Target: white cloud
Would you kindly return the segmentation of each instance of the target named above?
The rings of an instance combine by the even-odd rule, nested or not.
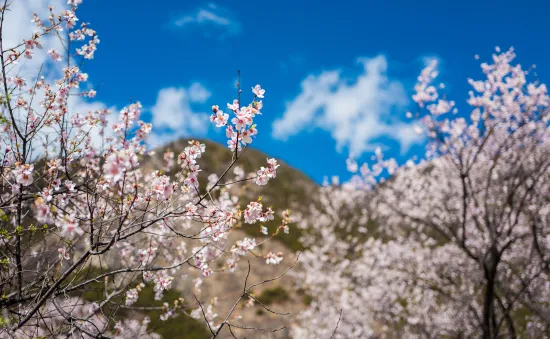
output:
[[[201,84],[197,82],[195,82],[190,86],[188,90],[190,101],[200,103],[204,103],[211,96],[211,92],[210,92]]]
[[[5,16],[2,35],[4,51],[19,45],[24,41],[32,37],[37,28],[31,21],[35,12],[41,19],[47,19],[49,14],[48,6],[52,5],[56,14],[66,7],[66,1],[56,0],[52,1],[40,0],[21,0],[17,1],[11,1]],[[36,50],[31,60],[20,58],[15,66],[8,67],[8,70],[11,75],[16,74],[28,80],[35,79],[38,75],[41,67],[42,69],[41,76],[52,77],[60,74],[61,68],[59,63],[54,63],[48,55],[43,52],[53,48],[60,52],[63,52],[63,47],[58,37],[52,33],[39,39],[43,50]]]
[[[189,88],[177,87],[170,87],[161,89],[158,94],[156,104],[151,108],[153,129],[154,135],[150,140],[153,146],[160,145],[175,138],[190,135],[201,135],[206,133],[209,125],[209,114],[202,112],[194,112],[191,106],[192,103],[203,103],[210,97],[211,93],[203,86],[199,83],[194,83]]]
[[[236,20],[232,12],[227,9],[213,3],[198,8],[192,12],[182,15],[172,23],[177,27],[184,28],[195,26],[202,28],[206,26],[215,27],[222,30],[227,34],[238,34],[241,30],[241,26],[240,21]]]
[[[397,81],[389,79],[387,72],[387,60],[383,55],[368,59],[360,58],[357,62],[363,66],[362,72],[350,81],[342,75],[339,70],[325,71],[317,75],[310,75],[301,82],[301,92],[291,101],[287,103],[285,112],[282,117],[273,123],[272,136],[277,139],[284,140],[305,130],[316,128],[328,131],[335,140],[339,151],[346,147],[351,156],[358,156],[367,151],[372,151],[376,146],[372,140],[383,137],[388,137],[400,143],[402,152],[406,151],[412,144],[421,140],[421,136],[417,135],[413,130],[413,126],[403,121],[405,107],[409,101],[402,84]]]

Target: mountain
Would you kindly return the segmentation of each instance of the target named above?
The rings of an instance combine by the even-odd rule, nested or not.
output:
[[[273,179],[265,186],[259,186],[251,182],[233,185],[243,208],[251,201],[256,201],[261,195],[264,206],[272,206],[276,213],[276,219],[264,225],[272,232],[280,223],[280,213],[286,209],[290,209],[292,214],[303,215],[307,214],[311,205],[315,203],[319,186],[303,173],[278,159],[280,166],[277,171],[277,177]],[[258,305],[240,310],[239,314],[243,316],[239,323],[248,326],[262,328],[276,328],[286,325],[286,329],[271,333],[248,331],[241,331],[240,336],[278,339],[289,338],[289,326],[301,309],[305,308],[309,301],[307,296],[301,290],[296,289],[294,279],[290,273],[282,278],[256,288],[253,295],[271,309],[281,312],[291,312],[287,317],[270,313]],[[295,262],[297,253],[303,247],[299,240],[303,231],[296,225],[291,223],[289,234],[279,234],[274,240],[259,246],[259,251],[284,252],[284,258],[279,266],[266,265],[264,257],[250,257],[251,269],[248,279],[250,285],[280,275]],[[248,269],[246,261],[242,260],[235,273],[219,272],[209,279],[205,279],[202,288],[204,295],[217,295],[220,299],[220,303],[216,310],[220,317],[226,313],[241,293]],[[199,176],[199,181],[203,190],[208,181],[207,176],[213,173],[221,175],[232,161],[233,154],[226,146],[207,140],[194,139],[206,145],[206,151],[197,162],[202,170]],[[186,333],[185,338],[200,338],[208,334],[205,327],[197,326],[197,322],[186,317],[180,316],[167,322],[160,321],[157,314],[150,314],[152,330],[167,338],[171,338],[177,333]],[[181,139],[156,149],[142,159],[141,164],[146,170],[164,168],[166,164],[164,157],[165,152],[173,151],[175,159],[189,144],[190,139]],[[246,173],[256,171],[267,164],[268,155],[252,148],[247,148],[234,166],[241,166]],[[194,272],[177,282],[169,293],[172,300],[180,294],[189,300],[189,293],[193,288],[193,279],[197,274]],[[245,225],[241,228],[231,233],[229,244],[246,236],[260,237],[259,225]],[[180,167],[176,165],[166,174],[174,177]],[[154,303],[145,297],[139,301],[144,305]],[[233,338],[228,332],[221,338]]]
[[[303,173],[278,159],[280,166],[277,171],[277,177],[269,181],[267,185],[261,187],[251,183],[246,184],[246,189],[238,192],[239,197],[241,202],[256,201],[260,195],[264,206],[272,206],[280,220],[279,213],[286,209],[290,209],[292,213],[307,214],[311,204],[316,202],[317,191],[319,187],[314,181]],[[202,171],[199,175],[199,181],[203,190],[208,176],[213,173],[221,175],[232,161],[233,153],[225,146],[209,140],[193,139],[206,145],[206,151],[198,161]],[[154,150],[154,154],[145,157],[141,165],[148,169],[162,169],[166,163],[163,158],[164,152],[173,151],[175,157],[187,147],[192,139],[181,139]],[[246,148],[234,166],[241,166],[246,173],[258,171],[261,166],[267,167],[268,155],[253,148]],[[302,246],[299,241],[301,230],[293,226],[289,235],[282,234],[276,238],[292,251],[301,250]],[[258,235],[258,227],[245,227],[244,231],[252,235]],[[168,174],[173,177],[179,169],[176,164]],[[277,220],[270,223],[272,228],[278,226]],[[238,188],[243,184],[234,184]]]

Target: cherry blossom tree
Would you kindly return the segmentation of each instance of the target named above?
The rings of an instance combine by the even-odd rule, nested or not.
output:
[[[408,337],[481,337],[486,338],[547,337],[550,329],[549,307],[550,293],[550,194],[550,99],[545,85],[531,80],[532,72],[514,63],[515,55],[513,48],[503,53],[498,48],[490,63],[481,63],[484,80],[467,80],[472,87],[467,102],[472,110],[466,114],[458,111],[455,102],[445,98],[443,84],[434,84],[437,74],[437,62],[433,60],[419,76],[413,98],[419,110],[406,116],[419,119],[429,140],[424,160],[417,163],[411,160],[399,167],[394,159],[385,159],[379,148],[373,157],[373,164],[359,166],[349,160],[350,169],[358,173],[343,187],[330,188],[332,201],[319,212],[330,220],[321,223],[317,234],[327,246],[316,245],[303,255],[306,281],[315,300],[311,309],[304,313],[302,325],[295,330],[305,337],[317,337],[319,330],[307,325],[310,321],[325,322],[342,309],[342,320],[336,338],[355,338],[393,333]],[[355,243],[348,240],[366,228],[371,235],[365,242]],[[341,210],[354,211],[353,226],[343,233],[339,230],[350,220]],[[362,209],[371,225],[357,217]],[[344,205],[330,213],[335,200]],[[355,254],[347,258],[338,253],[342,251]],[[329,298],[334,301],[330,311],[330,303],[322,304]],[[342,267],[333,271],[330,267]]]
[[[250,181],[263,186],[276,176],[279,165],[275,159],[268,159],[265,166],[248,175],[235,165],[258,133],[254,119],[261,113],[265,91],[258,85],[252,88],[252,102],[242,106],[240,83],[237,99],[227,106],[227,114],[218,106],[213,106],[211,120],[216,126],[225,127],[232,159],[223,173],[210,175],[207,183],[199,183],[201,156],[207,151],[204,144],[193,141],[178,155],[169,152],[164,155],[165,168],[146,171],[139,165],[151,153],[145,142],[153,127],[140,119],[142,106],[138,101],[119,110],[118,118],[102,105],[92,103],[96,93],[82,69],[94,56],[100,41],[91,24],[78,20],[77,10],[83,0],[69,0],[67,4],[57,3],[47,9],[48,15],[33,14],[29,36],[13,38],[13,34],[28,34],[9,26],[25,18],[10,18],[11,11],[17,11],[21,3],[6,1],[1,4],[0,31],[0,125],[1,179],[0,194],[1,230],[0,304],[2,308],[0,337],[113,337],[117,338],[158,337],[147,330],[148,319],[139,314],[149,307],[134,307],[144,289],[152,287],[155,300],[162,300],[165,292],[181,279],[193,279],[183,269],[195,271],[195,300],[174,299],[164,302],[160,319],[165,320],[180,315],[202,319],[215,338],[225,329],[252,329],[234,322],[236,306],[252,297],[250,290],[262,283],[248,284],[230,313],[224,317],[217,317],[214,302],[204,306],[200,299],[215,300],[215,296],[199,296],[201,282],[221,271],[232,271],[251,251],[256,256],[264,256],[268,264],[280,264],[283,254],[259,251],[255,238],[249,237],[230,242],[229,237],[235,229],[248,224],[265,232],[260,224],[272,221],[276,212],[259,201],[245,202],[243,208],[231,189],[236,183]],[[288,232],[289,215],[284,211],[281,226],[265,242],[280,232]],[[162,172],[175,168],[178,175],[171,177]],[[123,311],[126,318],[116,316]]]

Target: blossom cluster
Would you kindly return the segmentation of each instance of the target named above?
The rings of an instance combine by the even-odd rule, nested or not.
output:
[[[215,123],[217,127],[226,127],[226,135],[229,139],[227,143],[229,148],[237,151],[241,151],[243,147],[253,142],[252,137],[258,133],[254,120],[255,116],[261,114],[261,110],[263,106],[262,100],[256,101],[264,97],[265,90],[259,85],[255,85],[252,89],[254,96],[252,103],[246,106],[241,106],[240,99],[234,99],[232,103],[228,103],[227,107],[234,115],[229,124],[229,114],[223,112],[218,105],[211,106],[213,113],[210,117],[211,122]]]
[[[0,278],[7,283],[2,303],[8,310],[5,320],[12,337],[64,336],[78,336],[127,338],[138,336],[157,338],[147,330],[148,319],[141,322],[129,319],[118,322],[113,331],[110,322],[118,309],[110,306],[120,301],[142,320],[148,311],[134,308],[146,288],[152,288],[155,300],[165,301],[160,319],[166,320],[190,313],[197,315],[195,306],[181,300],[168,300],[165,291],[183,286],[189,279],[198,294],[202,283],[217,284],[217,279],[207,279],[222,270],[235,271],[240,259],[253,251],[262,258],[267,255],[257,247],[256,239],[244,236],[237,230],[245,224],[273,222],[275,210],[263,207],[262,202],[241,203],[238,194],[250,199],[248,181],[263,185],[276,176],[278,162],[268,158],[268,166],[247,173],[236,164],[243,150],[257,134],[255,118],[261,113],[265,91],[258,85],[252,88],[253,100],[248,106],[241,106],[239,99],[227,105],[233,117],[213,105],[213,122],[219,127],[225,127],[232,161],[222,173],[207,173],[208,183],[199,182],[203,169],[200,162],[207,148],[204,143],[193,141],[176,150],[167,150],[159,160],[146,142],[154,127],[142,117],[143,107],[139,101],[118,109],[116,114],[91,100],[100,95],[89,83],[90,76],[82,70],[96,53],[100,40],[92,25],[79,19],[76,13],[83,0],[70,0],[60,9],[50,7],[32,17],[31,31],[14,33],[27,35],[15,46],[1,46],[3,56],[0,101],[0,150],[2,161],[0,198],[2,251],[8,254]],[[90,288],[101,289],[90,303],[71,297]],[[205,310],[209,323],[217,320],[216,303],[211,303]],[[9,15],[15,3],[7,2],[0,15]],[[290,220],[287,214],[279,228],[288,233]],[[271,259],[266,265],[281,262],[282,254],[268,255]],[[0,26],[0,34],[5,35],[9,27]],[[36,61],[43,61],[45,67],[35,68]],[[234,184],[241,182],[244,188],[239,192]]]

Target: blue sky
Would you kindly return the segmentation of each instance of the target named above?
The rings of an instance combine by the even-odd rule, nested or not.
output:
[[[241,1],[206,2],[166,0],[162,1],[96,0],[84,2],[79,16],[98,31],[101,41],[96,59],[84,67],[98,91],[97,99],[111,106],[121,107],[134,100],[140,100],[147,110],[147,117],[156,123],[155,144],[182,136],[197,136],[225,142],[224,132],[203,124],[204,113],[209,114],[211,104],[224,105],[234,98],[237,69],[241,69],[244,92],[257,83],[266,89],[263,114],[257,121],[259,134],[253,146],[300,169],[320,183],[325,175],[347,176],[345,161],[349,152],[365,160],[375,146],[381,146],[386,154],[402,158],[421,153],[422,143],[415,134],[410,134],[411,126],[404,113],[413,106],[409,99],[415,79],[427,58],[437,57],[441,64],[441,80],[447,84],[447,94],[457,101],[458,108],[464,107],[468,89],[467,77],[480,78],[479,63],[473,56],[478,53],[483,61],[488,61],[496,46],[506,49],[513,45],[518,55],[518,62],[526,66],[536,63],[538,76],[544,83],[550,76],[550,66],[545,62],[550,52],[550,24],[546,18],[550,5],[547,1],[296,1],[284,0],[275,2]]]

